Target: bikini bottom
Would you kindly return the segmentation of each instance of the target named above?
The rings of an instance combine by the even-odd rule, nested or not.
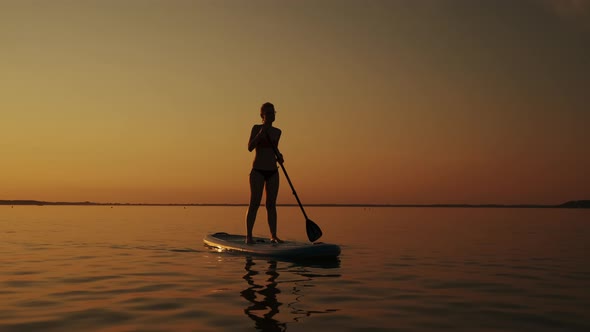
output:
[[[278,174],[278,169],[272,170],[266,170],[254,169],[252,170],[263,176],[265,181],[267,181],[277,174]]]

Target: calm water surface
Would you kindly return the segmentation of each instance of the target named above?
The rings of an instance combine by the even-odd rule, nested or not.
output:
[[[326,331],[590,331],[590,261],[586,255],[590,238],[590,210],[520,209],[308,208],[308,214],[324,231],[323,241],[340,244],[343,251],[339,261],[320,263],[294,263],[213,252],[202,245],[202,238],[207,232],[220,231],[243,233],[244,207],[39,207],[5,206],[0,208],[0,331]],[[305,240],[304,219],[296,207],[280,207],[279,233],[284,239]],[[266,217],[261,214],[254,233],[267,235]]]

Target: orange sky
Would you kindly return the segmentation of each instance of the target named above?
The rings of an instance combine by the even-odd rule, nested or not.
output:
[[[277,107],[277,126],[283,130],[281,146],[288,170],[303,203],[560,203],[567,200],[590,198],[589,112],[590,60],[590,2],[546,0],[509,2],[428,1],[29,1],[0,1],[0,92],[0,199],[33,199],[53,201],[74,201],[172,203],[244,203],[248,201],[248,176],[253,155],[246,150],[251,126],[260,121],[258,113],[261,103],[271,100]],[[287,183],[283,180],[279,203],[295,203]]]

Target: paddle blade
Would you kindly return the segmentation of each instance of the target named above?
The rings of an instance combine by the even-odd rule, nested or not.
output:
[[[308,238],[310,242],[314,242],[318,240],[322,235],[323,234],[319,226],[309,219],[307,219],[306,222],[306,229]]]

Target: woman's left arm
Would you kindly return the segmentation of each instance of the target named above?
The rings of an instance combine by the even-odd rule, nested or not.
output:
[[[283,164],[284,163],[284,159],[283,156],[278,149],[279,140],[280,140],[282,132],[281,130],[277,128],[278,132],[276,143],[277,151],[277,162],[278,160],[279,164]]]

